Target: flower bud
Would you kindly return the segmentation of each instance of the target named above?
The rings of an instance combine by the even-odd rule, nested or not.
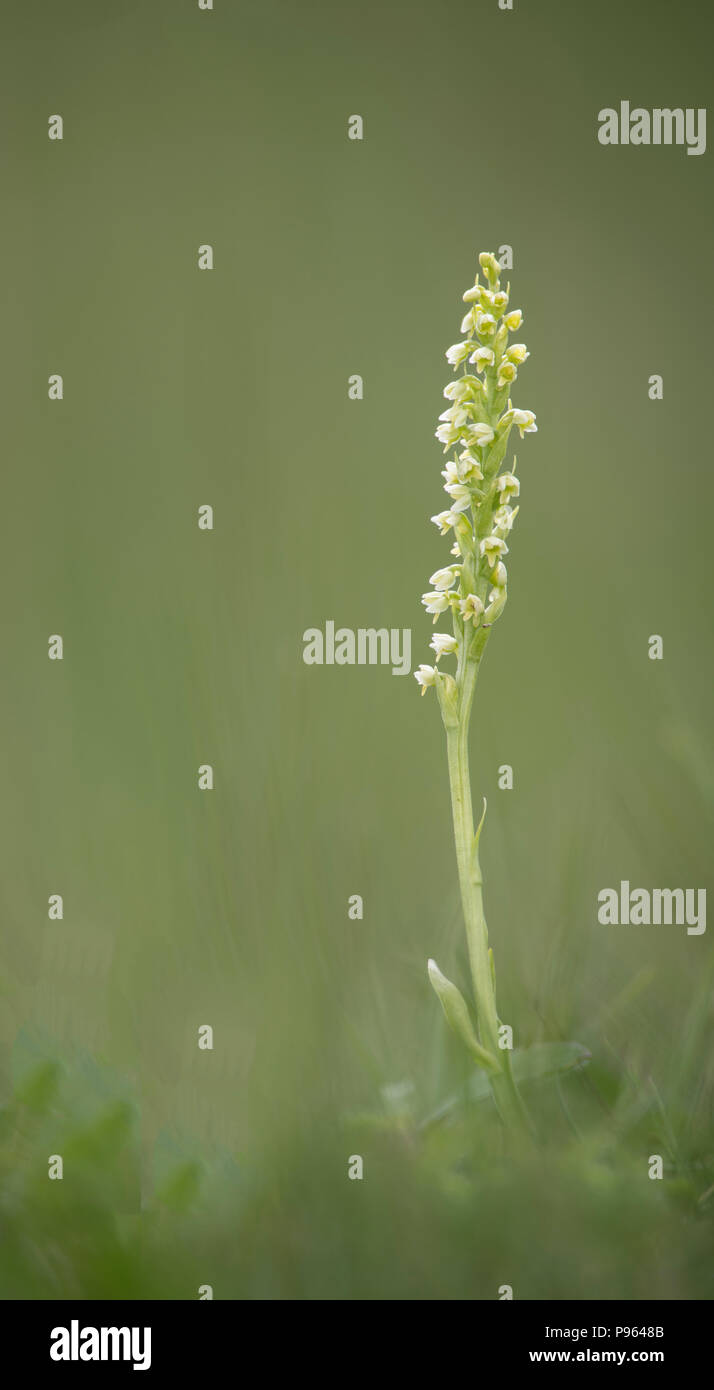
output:
[[[428,963],[428,973],[430,982],[440,1002],[449,1026],[465,1045],[472,1057],[482,1066],[490,1071],[499,1071],[499,1063],[479,1042],[465,1001],[459,989],[442,974],[434,960],[430,959]]]
[[[479,262],[491,285],[497,285],[500,277],[500,267],[498,262],[492,253],[482,252],[479,256]]]

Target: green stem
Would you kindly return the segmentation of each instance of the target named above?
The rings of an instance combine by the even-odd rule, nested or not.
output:
[[[464,657],[458,722],[446,728],[454,833],[459,880],[480,1039],[483,1045],[499,1062],[500,1072],[490,1078],[496,1105],[505,1124],[529,1130],[528,1116],[512,1075],[509,1050],[499,1048],[499,1026],[494,985],[489,954],[487,929],[483,906],[483,884],[473,820],[468,751],[468,732],[472,702],[482,653],[489,634],[483,634],[478,655]]]

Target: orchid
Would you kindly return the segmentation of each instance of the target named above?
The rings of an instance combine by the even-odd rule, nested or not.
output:
[[[468,755],[468,731],[476,682],[487,641],[507,602],[506,542],[519,510],[508,505],[521,491],[514,464],[504,467],[510,432],[516,426],[522,437],[537,430],[533,411],[513,407],[506,395],[529,354],[524,343],[508,344],[509,334],[521,327],[522,310],[506,312],[510,294],[500,288],[500,266],[493,253],[482,253],[478,260],[487,283],[476,281],[461,297],[468,306],[460,327],[465,340],[447,348],[446,359],[460,375],[446,385],[442,394],[452,405],[441,413],[436,434],[447,452],[456,451],[442,469],[445,490],[453,502],[451,508],[430,518],[442,533],[455,532],[451,553],[460,563],[435,570],[430,579],[432,590],[422,595],[422,602],[433,619],[450,612],[454,634],[435,633],[429,645],[435,654],[435,666],[420,665],[414,676],[422,691],[435,687],[446,732],[455,845],[478,1028],[474,1028],[469,1008],[459,989],[430,960],[429,977],[449,1023],[468,1049],[474,1062],[486,1071],[497,1108],[506,1123],[528,1127],[527,1117],[511,1070],[509,1052],[500,1046],[493,963],[484,914],[478,848],[483,818],[474,834]],[[454,676],[439,670],[438,661],[449,654],[457,657]],[[481,376],[468,375],[467,360]]]

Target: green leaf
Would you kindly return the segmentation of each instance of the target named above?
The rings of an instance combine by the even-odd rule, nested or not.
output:
[[[203,1174],[201,1165],[196,1162],[188,1161],[179,1165],[170,1175],[168,1180],[157,1194],[159,1201],[163,1203],[177,1211],[186,1211],[198,1198]]]
[[[37,1114],[46,1113],[56,1095],[61,1077],[61,1069],[57,1063],[50,1061],[37,1065],[25,1075],[15,1088],[15,1097],[18,1102]]]
[[[483,798],[483,811],[474,835],[473,848],[474,853],[478,852],[480,838],[486,815],[487,807],[487,801],[485,795]]]

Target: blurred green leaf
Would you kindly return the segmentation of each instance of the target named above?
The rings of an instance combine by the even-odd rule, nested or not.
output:
[[[39,1065],[30,1072],[15,1088],[15,1097],[18,1102],[26,1106],[35,1113],[41,1114],[46,1112],[57,1093],[61,1075],[61,1069],[58,1064],[50,1061]]]

